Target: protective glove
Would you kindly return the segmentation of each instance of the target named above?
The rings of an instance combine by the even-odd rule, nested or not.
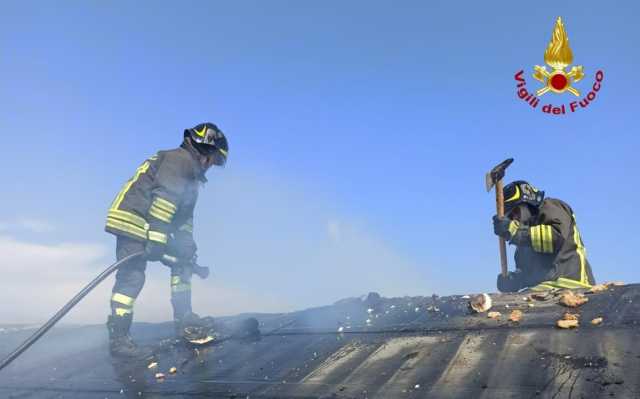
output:
[[[175,232],[172,236],[169,242],[167,250],[167,254],[168,254],[182,260],[193,260],[196,256],[197,250],[197,246],[191,235],[185,232]]]
[[[160,260],[163,264],[171,268],[174,267],[187,267],[191,269],[191,272],[197,275],[202,279],[207,279],[210,273],[210,269],[205,266],[201,266],[197,264],[197,257],[194,256],[191,260],[186,261],[167,254],[164,254]]]
[[[149,261],[156,261],[161,260],[164,254],[166,249],[166,245],[162,243],[155,241],[151,240],[147,240],[145,247],[145,259]]]
[[[197,265],[198,264],[194,264],[192,267],[193,272],[197,275],[202,279],[206,279],[209,276],[210,272],[209,267]]]
[[[166,266],[170,267],[178,266],[182,263],[179,259],[175,257],[165,253],[166,254],[163,254],[160,260],[160,262]]]
[[[500,292],[515,292],[521,289],[521,284],[520,271],[514,272],[508,272],[507,276],[505,277],[501,274],[498,275],[497,280],[497,287]]]
[[[494,214],[493,219],[494,233],[505,240],[509,241],[518,229],[519,225],[517,221],[509,219],[508,217],[499,217]]]

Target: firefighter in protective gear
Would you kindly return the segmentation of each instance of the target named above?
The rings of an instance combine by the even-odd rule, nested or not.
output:
[[[572,208],[561,200],[545,197],[544,192],[537,189],[525,181],[515,181],[504,187],[505,217],[493,216],[494,233],[517,247],[515,254],[516,270],[505,277],[498,275],[497,286],[501,292],[514,292],[524,288],[535,290],[546,290],[558,288],[588,288],[595,283],[591,268],[586,256],[586,252]]]
[[[109,210],[105,229],[116,236],[116,257],[120,259],[137,252],[144,252],[144,256],[133,259],[119,268],[111,298],[111,314],[107,320],[111,354],[118,356],[140,356],[141,352],[130,338],[129,331],[133,316],[134,303],[144,284],[147,261],[161,261],[171,268],[171,299],[177,331],[187,323],[195,323],[198,317],[191,310],[191,270],[188,266],[196,257],[197,247],[193,237],[193,215],[200,185],[206,183],[205,172],[213,165],[222,166],[227,162],[228,144],[223,132],[213,123],[203,123],[184,131],[184,139],[179,148],[159,152],[142,163],[115,198]]]

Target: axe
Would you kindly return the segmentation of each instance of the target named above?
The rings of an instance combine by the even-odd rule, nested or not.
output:
[[[505,169],[513,163],[513,158],[509,158],[497,165],[486,174],[485,179],[485,184],[487,192],[490,192],[492,187],[495,185],[496,199],[496,208],[498,217],[504,217],[504,205],[503,184],[502,180],[505,174]],[[499,246],[501,265],[501,271],[503,276],[506,277],[508,272],[507,263],[507,259],[506,244],[504,238],[499,238]]]

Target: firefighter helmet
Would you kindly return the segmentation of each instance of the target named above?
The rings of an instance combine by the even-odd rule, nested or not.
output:
[[[199,124],[194,127],[189,129],[185,129],[184,134],[185,138],[189,137],[192,141],[197,149],[204,155],[213,156],[213,164],[220,166],[222,166],[226,163],[228,151],[228,141],[223,133],[215,124],[208,122]]]
[[[503,188],[504,198],[505,214],[509,214],[513,209],[522,204],[528,204],[537,209],[543,203],[545,192],[539,190],[527,182],[520,180],[508,184],[508,185]]]

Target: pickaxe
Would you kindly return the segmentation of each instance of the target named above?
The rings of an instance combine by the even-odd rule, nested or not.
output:
[[[503,184],[502,180],[505,174],[506,168],[513,162],[513,158],[509,158],[497,165],[486,174],[485,181],[487,192],[490,192],[492,187],[495,185],[496,199],[496,208],[498,217],[504,217],[504,203]],[[504,238],[499,238],[499,245],[502,275],[506,277],[508,272],[507,263],[507,259],[506,244]]]

